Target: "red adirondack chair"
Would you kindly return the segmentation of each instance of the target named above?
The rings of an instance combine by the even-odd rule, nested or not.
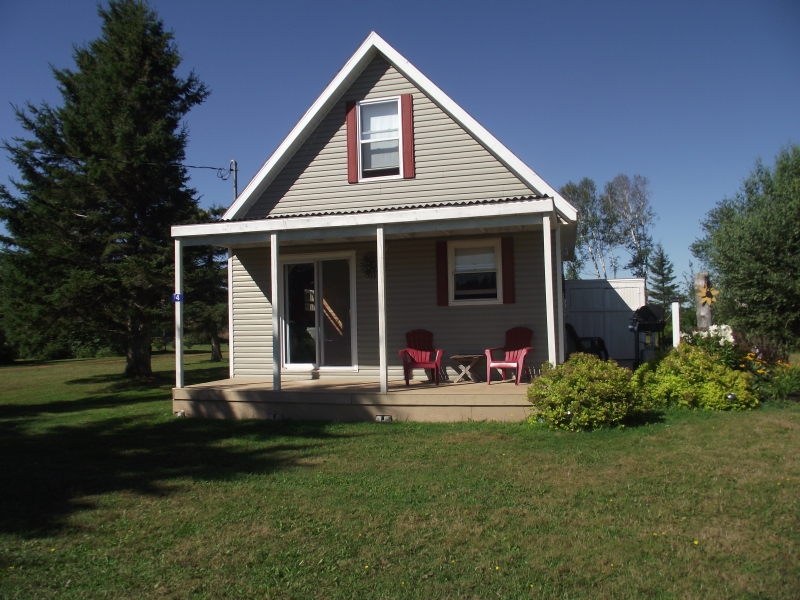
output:
[[[487,384],[491,383],[491,368],[498,368],[502,370],[503,379],[507,379],[507,369],[516,369],[516,385],[520,384],[523,371],[525,358],[528,352],[534,349],[530,344],[534,332],[530,329],[525,327],[515,327],[506,331],[506,345],[501,348],[492,348],[485,350],[487,369]],[[503,352],[503,358],[493,358],[493,352]]]
[[[431,374],[437,386],[439,384],[440,366],[443,350],[433,348],[433,334],[426,330],[418,329],[406,333],[406,338],[408,347],[399,351],[400,358],[402,358],[405,382],[408,387],[413,368],[429,369],[433,372]]]

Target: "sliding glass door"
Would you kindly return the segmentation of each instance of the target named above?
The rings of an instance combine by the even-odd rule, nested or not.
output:
[[[285,307],[284,312],[284,359],[287,367],[308,368],[331,367],[350,367],[354,366],[353,353],[352,316],[353,292],[351,283],[351,260],[335,258],[303,262],[288,261],[284,266]]]

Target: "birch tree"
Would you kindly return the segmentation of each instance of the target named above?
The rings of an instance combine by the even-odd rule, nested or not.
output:
[[[579,214],[576,237],[576,260],[567,262],[567,277],[577,279],[588,263],[598,279],[608,279],[607,263],[611,258],[610,267],[614,264],[613,247],[617,235],[612,226],[615,216],[608,214],[608,206],[598,195],[595,183],[590,178],[584,178],[577,184],[570,181],[560,189],[560,194],[576,208]]]
[[[620,174],[606,184],[603,196],[608,205],[607,213],[613,216],[613,222],[608,225],[616,233],[616,241],[626,249],[631,259],[623,268],[630,270],[634,276],[646,278],[648,273],[648,258],[653,245],[651,232],[656,216],[650,202],[651,194],[647,178],[636,174],[632,178],[624,174]],[[616,263],[614,270],[616,276]]]

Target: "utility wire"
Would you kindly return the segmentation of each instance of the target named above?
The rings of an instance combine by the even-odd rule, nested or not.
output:
[[[132,161],[120,159],[98,158],[94,159],[103,162],[112,162],[125,164],[155,166],[171,166],[195,169],[204,169],[217,171],[217,177],[224,181],[229,179],[234,170],[232,165],[225,167],[203,166],[188,165],[181,163],[160,163]],[[33,153],[51,158],[61,158],[61,155],[53,155],[49,153],[40,151],[33,151]],[[62,155],[65,157],[75,161],[80,161],[89,160],[67,155]]]

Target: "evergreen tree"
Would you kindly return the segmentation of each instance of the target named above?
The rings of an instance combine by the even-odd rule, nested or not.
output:
[[[219,246],[195,246],[184,249],[186,269],[185,288],[187,302],[185,308],[185,321],[187,330],[192,337],[211,344],[211,362],[218,362],[222,360],[221,343],[220,338],[221,332],[228,329],[228,300],[227,251]],[[218,220],[226,210],[221,207],[213,207],[207,212],[208,220]]]
[[[98,8],[102,21],[102,37],[74,50],[76,71],[52,69],[64,103],[59,107],[26,105],[26,110],[15,108],[16,116],[31,138],[2,143],[22,175],[15,183],[19,196],[0,186],[0,216],[10,234],[5,243],[0,286],[5,335],[20,351],[29,354],[68,353],[75,344],[109,344],[125,347],[127,376],[150,376],[151,324],[171,312],[170,295],[173,271],[171,224],[203,220],[192,189],[187,188],[187,171],[182,165],[188,133],[181,119],[209,93],[192,71],[185,80],[175,75],[181,60],[171,32],[165,31],[162,21],[147,4],[136,0],[110,0],[107,8]]]
[[[678,285],[674,282],[676,278],[673,274],[674,268],[663,248],[662,243],[655,244],[648,263],[649,268],[648,279],[648,301],[663,307],[669,309],[672,299],[678,295]]]

